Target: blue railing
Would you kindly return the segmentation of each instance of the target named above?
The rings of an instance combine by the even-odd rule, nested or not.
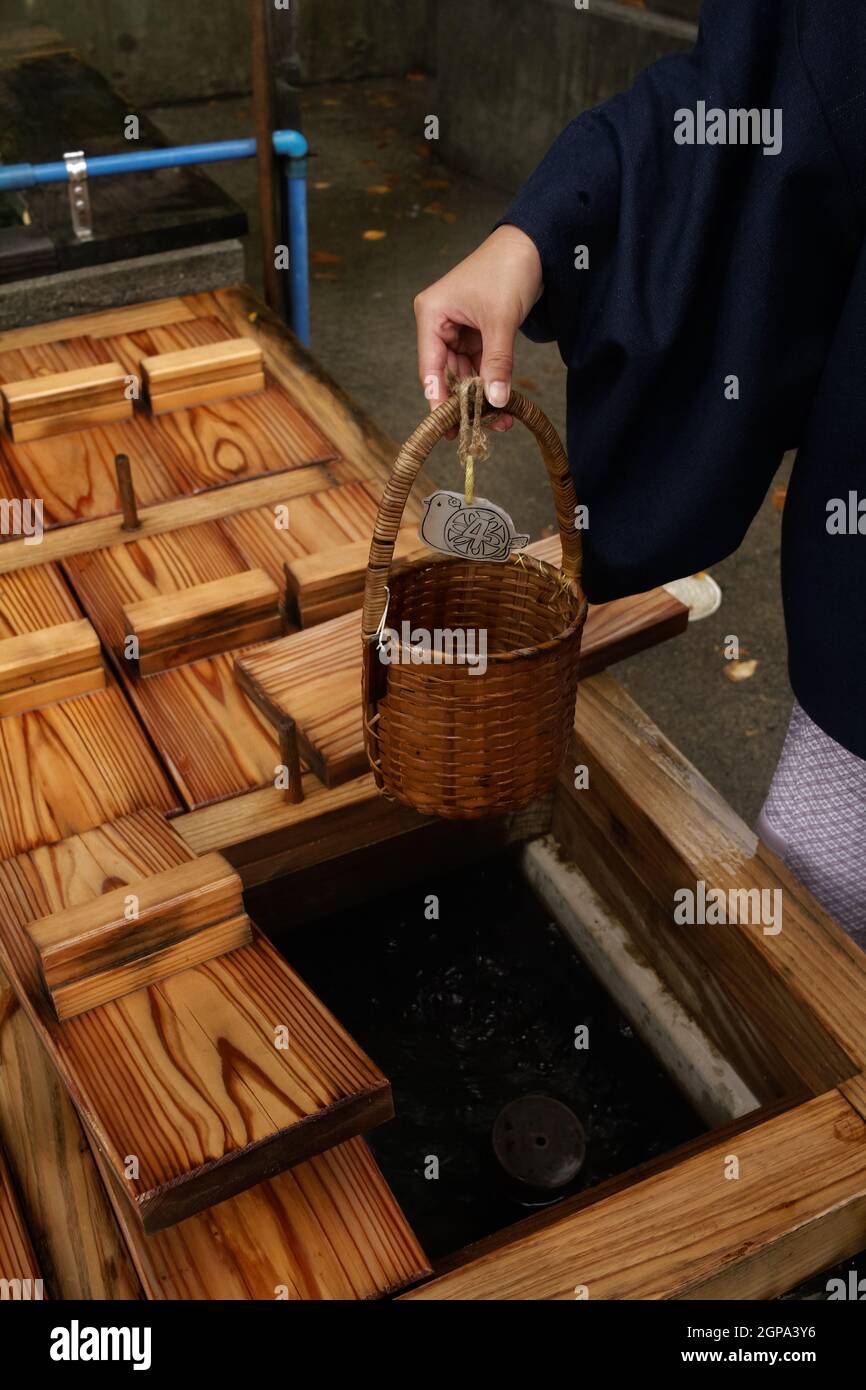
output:
[[[308,347],[310,340],[306,169],[308,144],[301,132],[286,130],[273,133],[274,150],[284,161],[288,225],[289,271],[291,290],[291,325],[298,338]],[[257,151],[257,139],[248,138],[93,157],[86,160],[87,177],[92,178],[254,157]],[[0,191],[16,191],[44,184],[69,181],[70,174],[65,160],[40,164],[0,165]]]

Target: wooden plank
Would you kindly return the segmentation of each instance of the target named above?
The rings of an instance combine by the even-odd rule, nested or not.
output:
[[[224,518],[218,523],[247,563],[264,568],[279,585],[285,584],[285,564],[320,550],[357,541],[368,543],[374,528],[378,505],[377,490],[370,482],[358,480],[328,487],[299,496],[281,498],[275,505],[250,510]]]
[[[131,663],[125,656],[125,642],[131,628],[124,611],[144,606],[144,612],[158,612],[162,603],[172,607],[174,599],[202,586],[220,585],[244,570],[244,562],[220,528],[213,523],[203,523],[163,534],[112,546],[66,560],[64,568],[84,609],[90,618],[108,651],[123,658],[121,669],[128,669]]]
[[[197,656],[278,636],[282,625],[279,609],[280,591],[264,571],[252,569],[129,603],[123,609],[126,632],[138,640],[138,669],[143,674],[181,664],[186,650],[195,643]]]
[[[296,804],[287,803],[282,792],[273,787],[259,790],[178,816],[171,824],[196,854],[218,849],[239,871],[246,887],[287,873],[320,864],[432,823],[412,810],[380,796],[370,773],[332,790],[324,789],[312,774],[304,774],[304,799]]]
[[[12,1182],[11,1174],[4,1153],[0,1149],[0,1279],[4,1285],[2,1299],[40,1299],[43,1295],[41,1277],[32,1245]]]
[[[5,976],[0,973],[0,1135],[20,1192],[47,1288],[58,1299],[134,1300],[141,1297],[141,1289],[111,1211],[97,1168],[72,1104]]]
[[[38,954],[41,975],[59,1020],[71,1017],[251,942],[251,927],[243,906],[241,879],[220,855],[212,854],[174,866],[148,878],[102,894],[98,899],[62,910],[29,924],[27,930]]]
[[[369,768],[364,747],[360,692],[361,678],[360,658],[361,650],[360,610],[356,610],[235,658],[236,682],[276,730],[285,717],[294,721],[300,754],[325,785],[332,788],[361,775]]]
[[[2,387],[5,426],[15,442],[46,437],[59,433],[132,417],[133,403],[126,393],[127,382],[121,365],[115,361],[6,384]]]
[[[62,414],[58,413],[10,424],[8,432],[15,443],[34,441],[132,419],[133,411],[132,401],[122,400],[92,405],[84,409]]]
[[[266,383],[261,350],[247,339],[230,339],[223,329],[218,341],[141,358],[140,369],[151,411],[155,414],[226,400],[236,396],[264,391]]]
[[[269,617],[249,620],[243,623],[191,638],[177,645],[156,649],[144,656],[136,663],[138,671],[142,676],[152,676],[200,661],[206,658],[247,648],[276,639],[286,630],[281,614],[278,610]]]
[[[183,319],[138,329],[133,326],[127,331],[119,331],[126,320],[125,312],[115,316],[108,335],[97,341],[102,350],[114,356],[123,363],[128,373],[139,376],[141,359],[228,340],[232,336],[222,321],[214,316]]]
[[[93,899],[106,891],[183,862],[191,853],[160,815],[142,812],[0,864],[0,962],[128,1200],[149,1232],[171,1225],[391,1116],[390,1088],[381,1074],[263,937],[255,932],[253,944],[59,1024],[45,998],[26,926],[35,919]],[[129,1155],[137,1158],[138,1172],[129,1177]],[[289,1045],[276,1046],[282,1028]]]
[[[236,575],[244,563],[222,530],[210,524],[174,531],[133,544],[115,546],[67,561],[67,570],[82,603],[122,673],[127,692],[191,808],[272,782],[279,759],[276,734],[264,716],[252,706],[235,682],[232,654],[219,655],[135,680],[124,657],[127,626],[122,612],[125,605]]]
[[[179,787],[188,808],[201,806],[273,783],[280,760],[276,730],[250,702],[234,678],[234,657],[247,649],[198,660],[126,685],[133,703]]]
[[[120,310],[112,308],[22,328],[0,331],[0,352],[13,351],[88,336],[98,339],[116,334],[119,315],[128,333],[179,322],[195,317],[195,313],[181,296],[125,306]]]
[[[80,612],[63,580],[59,569],[52,565],[44,565],[26,570],[0,574],[0,640],[38,632],[42,629],[79,620]]]
[[[651,1177],[521,1235],[518,1226],[505,1246],[481,1254],[454,1270],[402,1296],[410,1300],[531,1300],[705,1298],[774,1298],[816,1272],[860,1250],[866,1209],[866,1126],[834,1090],[711,1147]],[[732,1155],[738,1162],[738,1178],[730,1179]]]
[[[57,677],[88,670],[100,662],[100,647],[98,635],[88,619],[77,619],[0,640],[0,693],[40,684],[49,676]]]
[[[0,695],[0,717],[4,718],[42,709],[50,705],[97,692],[107,688],[107,678],[105,668],[101,663],[87,670],[51,679]]]
[[[122,1197],[114,1196],[116,1213],[149,1299],[205,1300],[350,1300],[374,1298],[399,1291],[430,1271],[426,1258],[364,1141],[360,1137],[345,1142],[205,1212],[150,1236],[143,1235]]]
[[[0,975],[0,1133],[21,1192],[48,1289],[59,1299],[132,1299],[154,1299],[274,1299],[283,1285],[289,1298],[368,1298],[394,1292],[430,1272],[429,1266],[363,1139],[352,1139],[167,1230],[146,1236],[95,1145],[92,1150],[66,1091],[9,984]]]
[[[330,548],[324,548],[287,562],[287,614],[290,621],[306,627],[332,619],[361,606],[370,546],[369,536],[362,540]],[[431,552],[418,535],[416,526],[406,525],[398,531],[394,551],[393,572],[398,573],[405,565],[430,556]]]
[[[85,521],[74,527],[47,531],[37,547],[22,538],[11,539],[0,545],[0,575],[50,562],[90,553],[113,545],[133,543],[144,538],[231,516],[320,490],[331,482],[346,482],[351,475],[345,464],[339,461],[326,465],[312,465],[289,472],[256,477],[219,489],[140,508],[137,532],[124,531],[121,517],[112,514]],[[0,457],[0,481],[3,477],[4,462]]]
[[[554,812],[554,834],[577,859],[603,898],[625,913],[631,929],[690,1011],[697,1014],[753,1088],[796,1085],[816,1093],[862,1069],[866,1045],[866,958],[787,871],[757,842],[753,833],[608,676],[583,683],[576,705],[574,762],[589,769],[589,789],[579,792],[563,777]],[[682,889],[697,893],[701,883],[724,894],[724,902],[744,903],[782,916],[776,927],[769,920],[680,923],[673,917]]]
[[[114,681],[104,690],[0,721],[0,856],[7,857],[97,826],[107,817],[120,817],[150,805],[166,811],[176,809],[178,802],[142,731]]]
[[[256,394],[265,390],[266,378],[262,371],[229,378],[222,378],[216,381],[151,393],[149,399],[152,414],[156,416],[175,411],[191,409],[208,404],[215,404],[242,396]]]
[[[163,449],[153,420],[139,411],[134,420],[75,430],[54,437],[19,443],[0,438],[0,450],[28,495],[43,499],[45,527],[57,526],[115,514],[121,507],[115,464],[117,453],[130,457],[136,497],[142,508],[189,491],[189,480],[172,453]],[[42,561],[56,558],[44,550],[47,536],[40,545]]]
[[[303,410],[285,395],[276,383],[267,378],[264,389],[250,396],[242,396],[147,418],[157,440],[160,456],[171,460],[172,471],[184,480],[182,491],[198,491],[221,486],[264,473],[284,472],[315,463],[327,462],[336,458],[334,447]]]
[[[31,378],[45,378],[58,374],[111,362],[111,354],[101,342],[86,335],[61,338],[55,342],[39,343],[0,351],[0,386],[4,387]],[[63,329],[64,324],[54,325]]]
[[[262,353],[258,345],[245,338],[227,338],[210,344],[201,344],[142,358],[140,364],[142,379],[150,397],[165,391],[229,380],[242,376],[261,373],[262,367]]]
[[[271,383],[253,398],[208,405],[181,415],[154,419],[136,411],[134,424],[66,434],[58,441],[41,441],[39,445],[7,445],[8,459],[28,493],[44,498],[47,520],[52,524],[102,516],[119,508],[113,463],[116,453],[125,453],[131,458],[138,502],[143,506],[186,492],[224,486],[240,479],[334,457],[334,449],[299,405],[285,396],[275,384]],[[128,352],[130,338],[135,336],[135,316],[130,329],[118,336],[118,346]],[[187,336],[184,324],[173,324],[175,342]],[[99,343],[100,351],[112,352],[112,336],[106,335]],[[201,344],[201,330],[189,329],[189,342]],[[122,350],[114,354],[129,369]],[[212,339],[215,333],[209,326],[204,335]],[[221,324],[216,331],[225,336],[228,331]],[[124,438],[122,428],[132,431]]]

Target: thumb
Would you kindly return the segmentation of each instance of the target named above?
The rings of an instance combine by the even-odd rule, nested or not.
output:
[[[511,390],[514,344],[518,325],[507,320],[489,322],[482,326],[482,353],[480,374],[484,384],[485,393],[491,405],[501,408],[507,404]]]

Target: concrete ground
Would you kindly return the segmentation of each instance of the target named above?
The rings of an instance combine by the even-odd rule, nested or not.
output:
[[[303,126],[311,142],[310,197],[313,351],[335,378],[399,442],[409,434],[426,408],[416,374],[412,301],[415,293],[450,268],[489,232],[507,203],[507,194],[444,168],[436,158],[436,144],[423,139],[425,115],[436,112],[435,82],[415,73],[402,80],[380,80],[306,89]],[[721,609],[673,642],[620,664],[616,672],[623,685],[746,819],[754,821],[775,767],[790,710],[778,575],[783,468],[774,493],[768,498],[740,552],[712,570],[724,593]],[[509,437],[494,436],[492,460],[481,466],[478,487],[511,511],[518,528],[539,536],[554,518],[540,460],[529,437],[518,426]],[[235,137],[253,130],[249,100],[229,99],[154,109],[148,113],[177,142]],[[519,341],[514,379],[564,432],[565,371],[555,348]],[[252,228],[247,247],[248,280],[257,286],[261,279],[254,168],[250,161],[211,167],[211,174],[248,209]],[[732,633],[740,640],[741,656],[758,661],[753,677],[735,684],[727,678],[722,645]],[[429,471],[441,485],[459,486],[454,446],[443,442],[434,450]]]

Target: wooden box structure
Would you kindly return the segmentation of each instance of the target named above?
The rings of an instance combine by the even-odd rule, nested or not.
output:
[[[586,630],[572,754],[554,794],[516,816],[451,827],[381,798],[358,756],[360,646],[358,608],[325,619],[328,604],[354,593],[358,544],[368,539],[393,447],[344,397],[270,313],[244,290],[229,289],[0,334],[0,383],[112,360],[135,373],[143,357],[246,336],[262,350],[266,386],[254,394],[27,442],[0,437],[0,480],[7,499],[45,498],[45,532],[37,546],[24,535],[0,543],[0,641],[26,647],[28,681],[60,677],[51,630],[88,621],[101,642],[101,688],[67,690],[0,715],[0,747],[11,777],[0,802],[0,1278],[46,1278],[52,1297],[129,1299],[316,1298],[573,1299],[578,1284],[593,1298],[769,1298],[866,1246],[866,959],[604,671],[608,664],[684,629],[687,612],[663,591],[591,610]],[[461,863],[512,845],[536,891],[703,1116],[708,1132],[687,1146],[504,1230],[432,1269],[362,1135],[392,1114],[389,1082],[259,931],[59,1021],[43,948],[85,921],[103,933],[110,968],[125,969],[129,940],[112,897],[208,870],[219,854],[245,888],[281,877],[293,915],[369,893],[385,862],[421,876],[444,856]],[[147,676],[123,658],[129,608],[260,570],[283,592],[286,571],[325,551],[326,589],[313,593],[313,627],[235,650],[231,639]],[[724,925],[676,923],[675,894],[705,884],[736,905]],[[128,453],[140,504],[138,529],[124,530],[112,461]],[[280,780],[288,722],[294,729],[299,797]],[[82,962],[76,946],[56,963],[66,979]],[[761,904],[781,905],[781,931],[770,926]],[[588,768],[589,787],[575,788],[574,766]],[[730,1155],[739,1158],[739,1181],[724,1177]]]

